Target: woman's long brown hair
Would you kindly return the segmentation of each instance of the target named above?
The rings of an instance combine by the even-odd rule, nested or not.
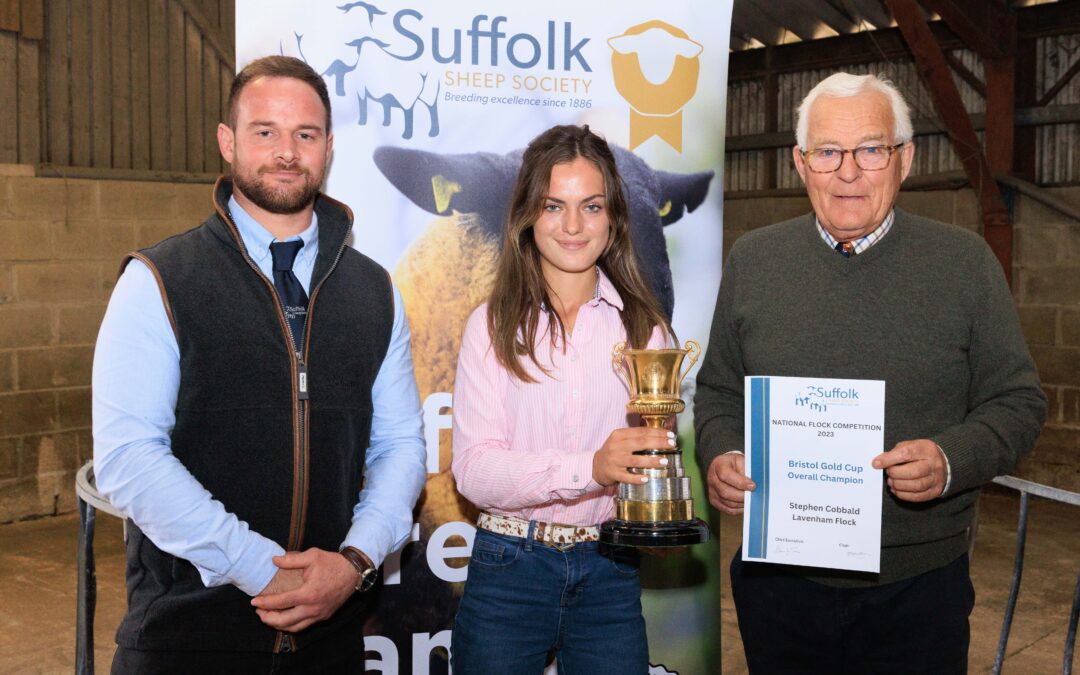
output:
[[[502,251],[499,259],[493,290],[488,302],[488,326],[496,358],[512,375],[527,383],[535,381],[522,365],[521,357],[527,356],[543,371],[547,371],[536,358],[535,351],[540,314],[547,314],[552,347],[560,336],[565,350],[565,328],[553,305],[540,263],[540,254],[534,239],[533,227],[542,210],[554,166],[581,157],[594,163],[604,178],[606,211],[609,221],[609,242],[597,263],[607,276],[623,301],[621,317],[631,348],[645,348],[655,326],[660,326],[666,334],[671,335],[670,323],[638,269],[630,233],[629,211],[614,156],[604,139],[592,132],[587,126],[563,125],[553,127],[536,137],[525,150],[512,194]]]

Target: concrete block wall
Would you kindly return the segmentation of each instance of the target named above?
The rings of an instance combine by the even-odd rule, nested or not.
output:
[[[0,171],[0,523],[69,511],[74,508],[74,472],[93,453],[90,429],[90,378],[94,340],[123,254],[197,225],[210,211],[210,185],[33,177],[29,171]],[[1025,197],[1017,197],[1014,290],[1021,321],[1050,402],[1050,417],[1035,452],[1020,465],[1017,474],[1037,481],[1080,492],[1080,225]],[[804,197],[725,201],[724,256],[735,238],[752,229],[807,212],[810,202]],[[899,204],[909,211],[979,230],[977,203],[970,190],[901,193]],[[1080,205],[1080,188],[1060,188],[1058,196]]]
[[[210,185],[34,177],[31,170],[8,166],[0,173],[0,523],[74,510],[74,473],[92,455],[90,390],[93,349],[97,331],[123,255],[199,224],[211,210]]]
[[[1027,479],[1080,493],[1080,224],[1026,196],[1015,194],[1013,293],[1025,335],[1049,401],[1048,421],[1034,451],[1017,468],[1015,474]],[[806,197],[727,199],[724,206],[724,257],[737,237],[755,228],[808,212],[811,205]],[[901,192],[897,204],[907,211],[981,232],[977,199],[970,189],[937,191]],[[1052,194],[1074,205],[1080,205],[1080,188],[1052,188]]]
[[[1015,235],[1014,295],[1017,299],[1022,325],[1049,401],[1048,420],[1036,451],[1022,466],[1024,477],[1080,492],[1080,224],[1029,198],[1022,198],[1017,205]],[[1050,189],[1055,195],[1073,205],[1080,205],[1080,187]]]

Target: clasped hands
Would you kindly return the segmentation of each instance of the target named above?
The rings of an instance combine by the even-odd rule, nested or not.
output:
[[[275,556],[272,561],[279,569],[268,585],[251,602],[261,620],[267,625],[278,630],[289,632],[298,632],[317,622],[329,618],[353,594],[357,580],[356,568],[341,554],[313,548],[300,552],[288,552],[282,556]]]
[[[873,468],[885,470],[887,486],[899,500],[913,502],[924,502],[940,497],[944,489],[947,475],[946,461],[941,450],[933,441],[925,439],[898,442],[890,451],[879,454],[872,461]],[[754,491],[757,485],[745,475],[745,457],[740,453],[733,452],[718,456],[711,463],[707,472],[707,484],[710,503],[721,512],[736,515],[743,512],[744,502],[744,491]]]

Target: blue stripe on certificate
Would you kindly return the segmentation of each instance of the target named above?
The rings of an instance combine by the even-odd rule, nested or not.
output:
[[[769,377],[751,378],[751,420],[752,428],[747,430],[751,441],[750,447],[751,459],[751,479],[756,483],[756,490],[750,493],[748,515],[750,519],[749,536],[747,544],[747,557],[765,559],[767,549],[768,505],[768,489],[769,433],[770,420],[769,403]]]

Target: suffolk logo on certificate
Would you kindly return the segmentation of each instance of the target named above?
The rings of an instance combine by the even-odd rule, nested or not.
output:
[[[879,571],[881,533],[882,471],[871,468],[872,459],[883,451],[885,381],[753,376],[745,378],[746,471],[757,487],[747,494],[743,528],[743,560],[875,572]]]

